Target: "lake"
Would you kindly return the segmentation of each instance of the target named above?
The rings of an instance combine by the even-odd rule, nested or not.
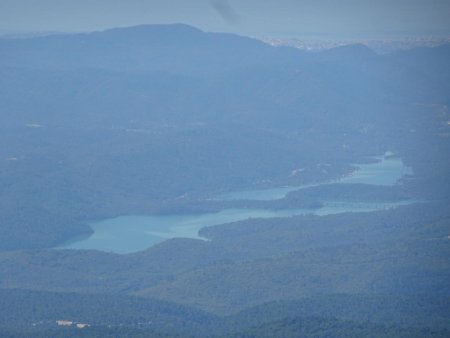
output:
[[[192,214],[156,215],[142,216],[136,215],[122,216],[91,223],[94,233],[88,237],[76,240],[61,246],[57,249],[91,249],[124,254],[144,250],[167,239],[176,238],[186,238],[203,239],[197,233],[202,227],[233,222],[250,218],[260,218],[287,217],[305,214],[326,215],[347,212],[366,212],[390,208],[411,203],[412,201],[377,203],[331,201],[326,201],[322,208],[312,209],[268,210],[262,209],[228,209],[215,213]],[[381,185],[393,185],[406,174],[411,174],[411,169],[405,166],[400,158],[380,157],[376,163],[358,165],[358,169],[351,175],[335,181],[323,183],[361,183]],[[283,187],[270,189],[237,191],[220,195],[216,199],[231,200],[271,200],[283,198],[289,192],[309,187],[314,185],[307,185],[295,187]]]
[[[379,162],[367,164],[357,164],[358,170],[354,171],[351,175],[333,181],[314,184],[310,184],[299,186],[290,186],[265,189],[260,189],[236,191],[220,194],[214,199],[221,200],[272,200],[284,198],[289,192],[330,183],[354,184],[358,183],[389,186],[397,183],[402,177],[413,174],[411,168],[404,165],[401,159],[397,158],[382,156],[374,158]]]

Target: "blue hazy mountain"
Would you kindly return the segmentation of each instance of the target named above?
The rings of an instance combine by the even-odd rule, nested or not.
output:
[[[100,32],[70,35],[58,35],[29,39],[6,39],[2,41],[2,63],[10,66],[25,65],[30,68],[53,69],[68,69],[95,68],[122,71],[165,71],[173,73],[198,74],[216,73],[239,67],[246,67],[252,65],[284,61],[292,56],[288,53],[283,53],[257,40],[230,34],[207,33],[186,25],[175,24],[173,25],[145,25],[128,28],[114,29]],[[295,51],[294,55],[302,52]]]

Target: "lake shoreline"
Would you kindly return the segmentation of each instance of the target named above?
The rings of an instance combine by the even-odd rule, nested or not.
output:
[[[290,186],[267,189],[261,189],[237,191],[218,195],[214,200],[205,200],[203,206],[215,207],[217,209],[208,211],[173,213],[146,215],[136,215],[120,216],[90,223],[93,233],[89,236],[80,240],[74,239],[61,245],[56,249],[88,249],[125,254],[145,250],[165,240],[175,238],[186,238],[206,240],[199,235],[200,229],[211,226],[236,222],[251,218],[267,218],[288,217],[311,214],[320,216],[348,212],[367,212],[397,207],[417,202],[413,200],[402,199],[398,197],[388,201],[379,200],[375,201],[360,200],[346,201],[336,197],[332,199],[320,195],[311,199],[304,195],[295,200],[295,195],[303,190],[314,189],[335,185],[339,187],[348,187],[363,186],[374,187],[394,187],[401,178],[412,173],[411,169],[405,166],[401,159],[386,155],[374,158],[374,162],[359,164],[358,169],[349,175],[333,181],[299,186]],[[200,200],[200,209],[203,204]]]

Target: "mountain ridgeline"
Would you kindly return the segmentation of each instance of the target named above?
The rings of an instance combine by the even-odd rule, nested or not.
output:
[[[450,312],[450,240],[450,45],[401,51],[380,55],[360,44],[311,53],[288,47],[275,47],[248,37],[202,31],[184,24],[135,26],[90,33],[54,35],[19,39],[0,39],[0,237],[0,335],[15,337],[36,336],[81,336],[76,328],[58,328],[54,321],[64,319],[90,323],[85,336],[184,336],[245,337],[354,336],[381,337],[448,336]],[[203,228],[199,234],[207,240],[179,238],[167,240],[141,252],[123,255],[92,250],[54,250],[65,242],[92,235],[91,222],[126,215],[163,215],[212,213],[229,209],[316,209],[329,202],[409,202],[391,209],[320,216],[307,215],[242,221]],[[382,154],[399,157],[412,171],[393,186],[366,184],[331,184],[352,173],[357,163],[373,163]],[[222,200],[216,196],[240,190],[286,187],[304,186],[276,200]]]

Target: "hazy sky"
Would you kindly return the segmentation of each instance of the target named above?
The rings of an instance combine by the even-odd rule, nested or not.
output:
[[[364,36],[368,37],[402,35],[450,35],[450,0],[0,0],[0,31],[7,32],[50,31],[88,31],[115,27],[141,24],[182,22],[210,31],[223,31],[255,36],[305,36],[318,35],[348,37]]]

